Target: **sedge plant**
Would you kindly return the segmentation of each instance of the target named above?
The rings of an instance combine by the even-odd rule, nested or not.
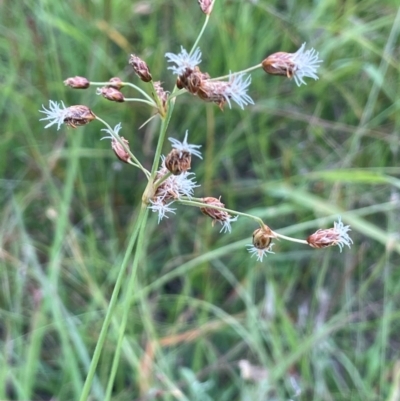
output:
[[[118,102],[136,102],[148,105],[151,116],[144,124],[155,118],[159,121],[159,133],[150,171],[149,171],[129,147],[129,139],[121,135],[122,122],[113,127],[86,105],[75,105],[67,106],[61,101],[50,100],[49,106],[39,111],[45,115],[41,120],[48,122],[45,128],[65,125],[74,128],[98,121],[102,126],[103,138],[111,141],[111,148],[118,159],[140,170],[148,181],[142,196],[141,206],[117,278],[81,394],[80,401],[86,401],[90,394],[96,370],[122,286],[126,286],[125,297],[122,301],[122,315],[117,342],[106,390],[105,401],[110,400],[115,377],[119,363],[138,266],[144,249],[143,244],[149,212],[156,214],[160,225],[164,218],[177,218],[175,205],[183,205],[197,208],[215,224],[219,224],[221,233],[228,234],[232,231],[232,225],[239,217],[255,221],[259,227],[253,232],[252,243],[248,245],[249,253],[260,261],[273,252],[274,241],[281,240],[296,242],[315,248],[338,246],[341,252],[344,246],[351,247],[352,241],[348,234],[350,227],[344,224],[339,217],[332,228],[320,229],[304,239],[288,237],[270,228],[260,217],[227,208],[218,195],[208,194],[202,197],[195,197],[195,189],[201,186],[197,183],[195,173],[191,171],[192,157],[202,160],[201,146],[189,143],[189,127],[180,139],[167,137],[169,123],[173,117],[177,101],[181,96],[194,95],[201,101],[214,103],[222,110],[227,106],[232,113],[237,105],[242,109],[255,103],[248,93],[251,82],[251,72],[261,69],[268,74],[292,79],[297,86],[306,84],[305,78],[318,79],[317,71],[322,61],[314,48],[306,49],[305,42],[295,53],[279,52],[269,55],[260,63],[220,77],[212,77],[200,68],[202,53],[198,45],[210,19],[214,3],[212,0],[199,0],[200,8],[205,15],[204,24],[190,51],[181,47],[180,53],[167,52],[165,56],[171,72],[177,76],[174,88],[170,92],[164,89],[160,81],[154,80],[149,65],[138,56],[132,53],[128,61],[138,78],[147,84],[147,92],[135,84],[115,77],[106,82],[97,82],[78,76],[67,78],[63,84],[76,89],[97,88],[96,93],[109,101]],[[128,280],[126,280],[128,260],[134,249],[133,266]],[[165,156],[161,153],[167,138],[173,149]],[[126,97],[122,89],[133,89],[137,93],[136,97]]]

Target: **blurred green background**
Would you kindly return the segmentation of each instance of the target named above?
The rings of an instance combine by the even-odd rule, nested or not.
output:
[[[140,263],[135,294],[112,400],[328,400],[400,400],[400,219],[399,138],[400,116],[400,12],[398,0],[285,0],[217,0],[208,27],[199,45],[203,54],[201,68],[215,77],[252,66],[274,51],[295,52],[304,41],[318,50],[324,62],[319,71],[320,80],[298,88],[292,80],[266,75],[261,69],[253,73],[249,93],[256,103],[243,111],[236,106],[221,112],[217,106],[187,95],[178,98],[168,135],[182,140],[187,128],[191,143],[201,144],[204,158],[191,164],[200,185],[195,196],[220,196],[228,208],[259,215],[273,230],[303,239],[318,229],[330,227],[339,215],[352,229],[353,247],[340,253],[338,247],[316,250],[282,240],[276,243],[273,254],[259,264],[246,250],[256,223],[241,217],[232,227],[232,234],[224,234],[196,209],[178,206],[177,214],[157,224],[157,215],[150,215],[146,236],[146,258]],[[112,103],[96,95],[94,87],[82,92],[64,87],[62,80],[79,74],[97,82],[116,76],[145,88],[127,64],[131,52],[146,60],[154,77],[171,91],[175,80],[166,68],[165,51],[179,53],[181,45],[190,50],[205,19],[195,1],[68,0],[0,0],[0,186],[0,400],[78,400],[145,184],[143,173],[116,160],[96,121],[80,129],[45,127],[38,110],[51,99],[71,104],[85,104],[113,126],[121,121],[122,133],[144,165],[150,168],[158,131],[156,120],[139,129],[152,113],[145,105]],[[121,312],[117,306],[90,398],[102,401],[114,351]],[[127,87],[123,92],[132,98],[135,94]]]

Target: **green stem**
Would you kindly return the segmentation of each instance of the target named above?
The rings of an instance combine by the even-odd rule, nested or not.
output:
[[[262,65],[261,63],[256,65],[240,71],[231,73],[228,75],[223,76],[210,79],[210,81],[217,81],[224,79],[229,78],[235,75],[247,73],[260,68],[262,67]]]
[[[129,280],[123,306],[123,315],[121,324],[119,328],[119,333],[113,361],[107,386],[105,400],[106,401],[110,400],[112,390],[119,362],[129,313],[129,309],[133,298],[135,281],[137,269],[143,247],[145,227],[148,213],[146,202],[143,202],[142,204],[141,213],[144,209],[146,211],[145,216],[141,222],[139,236],[132,268],[132,272]],[[169,101],[167,115],[162,121],[161,127],[151,173],[151,177],[143,195],[143,199],[147,201],[150,191],[154,191],[155,184],[153,183],[156,175],[163,144],[168,126],[174,106],[175,100]],[[168,174],[157,183],[159,185],[167,178]]]
[[[140,168],[140,166],[129,159],[127,162],[129,164],[138,168]]]
[[[123,314],[121,323],[119,327],[118,339],[113,360],[112,366],[109,377],[104,401],[109,401],[110,399],[113,386],[118,367],[126,328],[129,314],[129,312],[133,297],[138,264],[142,256],[145,228],[148,214],[148,210],[143,203],[142,206],[146,212],[140,226],[140,230],[130,277],[125,292],[125,297],[123,305]]]
[[[106,392],[105,401],[109,401],[111,396],[112,389],[119,363],[128,317],[130,305],[133,298],[135,281],[137,269],[143,247],[145,227],[148,213],[147,204],[147,199],[154,191],[155,186],[154,181],[158,167],[160,157],[165,136],[174,106],[175,100],[171,100],[168,105],[168,109],[166,117],[162,119],[162,123],[160,129],[160,133],[154,158],[151,173],[151,177],[143,195],[143,201],[141,211],[146,210],[145,216],[141,222],[140,231],[130,278],[127,288],[123,306],[123,315],[121,324],[119,328],[119,333],[113,361],[107,386]],[[168,174],[157,184],[159,185],[163,182],[162,180],[167,178]]]
[[[137,97],[124,97],[124,102],[129,102],[144,103],[150,105],[152,107],[158,108],[157,107],[157,106],[153,99],[153,101],[150,102],[150,101],[142,99],[140,99]]]
[[[293,242],[300,243],[304,244],[309,245],[307,241],[305,240],[295,238],[286,236],[278,233],[274,231],[271,230],[273,235],[278,238],[284,239]]]
[[[208,15],[206,15],[206,18],[202,28],[189,54],[190,56],[194,52],[203,34],[208,23],[210,16]]]
[[[157,106],[155,102],[153,101],[150,102],[150,101],[138,98],[125,98],[124,96],[124,101],[127,102],[135,102],[144,103],[156,108],[157,108]]]
[[[89,395],[96,369],[100,357],[106,338],[108,328],[110,324],[117,301],[119,292],[122,284],[125,278],[125,274],[129,259],[140,228],[147,215],[147,209],[143,205],[140,210],[140,211],[127,247],[124,256],[112,294],[110,301],[102,327],[99,336],[90,365],[88,373],[82,391],[79,401],[87,401]]]
[[[133,154],[129,148],[122,140],[118,134],[114,131],[108,123],[96,115],[96,119],[104,124],[108,129],[108,130],[115,140],[117,140],[128,154],[129,154],[131,158],[142,171],[143,171],[148,179],[150,174],[148,170],[143,167],[139,161]]]

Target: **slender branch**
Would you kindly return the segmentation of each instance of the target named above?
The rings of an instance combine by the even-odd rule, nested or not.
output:
[[[131,160],[129,158],[127,161],[128,165],[129,164],[136,167],[140,168],[140,166]]]
[[[112,85],[112,82],[94,82],[90,81],[90,85],[93,86],[108,86]]]
[[[274,231],[272,231],[273,235],[274,235],[278,238],[284,239],[293,242],[300,243],[308,245],[310,244],[305,240],[295,238],[286,236],[278,233]]]
[[[142,128],[147,124],[153,119],[159,115],[159,113],[157,113],[153,115],[147,120],[143,123],[142,124],[138,129],[140,130]]]
[[[189,54],[190,56],[194,52],[203,34],[208,23],[210,16],[211,15],[206,15],[206,18],[202,28]]]
[[[234,72],[233,72],[228,75],[223,76],[210,79],[210,81],[213,81],[225,79],[229,78],[235,75],[242,74],[253,71],[262,67],[262,65],[261,63],[256,65],[240,71]]]
[[[138,102],[147,104],[153,107],[157,107],[157,106],[153,99],[151,102],[143,99],[137,98],[125,98],[124,96],[124,101],[127,102]]]

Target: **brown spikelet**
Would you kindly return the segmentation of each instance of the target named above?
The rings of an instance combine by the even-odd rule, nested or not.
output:
[[[106,99],[111,101],[120,102],[124,102],[125,100],[123,94],[119,90],[114,88],[115,87],[103,87],[97,89],[97,94],[101,95],[102,96]]]
[[[214,225],[216,221],[226,221],[230,216],[227,212],[212,208],[206,207],[205,207],[200,208],[200,209],[202,213],[212,218],[213,220],[212,224]],[[202,198],[202,202],[206,204],[223,208],[226,206],[220,201],[220,197],[219,199],[212,197],[204,197],[206,198]]]
[[[82,126],[87,124],[94,120],[96,117],[92,111],[86,106],[82,105],[76,105],[68,108],[65,114],[64,119],[64,123],[70,127],[75,128],[78,126]]]
[[[191,156],[190,152],[181,150],[173,149],[167,156],[165,160],[165,165],[168,170],[174,175],[179,175],[186,171],[190,169],[191,165]]]
[[[264,225],[264,226],[257,229],[253,232],[253,244],[255,248],[260,249],[267,249],[271,244],[272,239],[276,237],[275,235],[270,228],[266,225]]]
[[[294,54],[282,52],[278,52],[269,56],[262,61],[262,69],[269,74],[274,75],[285,76],[288,78],[292,78],[294,72],[295,64],[292,59],[293,55]]]
[[[148,65],[140,58],[137,56],[133,54],[132,53],[129,60],[129,64],[133,67],[133,69],[136,74],[141,80],[145,82],[149,82],[152,80],[152,76],[149,69]]]
[[[63,81],[65,85],[75,89],[85,89],[89,87],[90,85],[90,83],[88,79],[84,77],[78,76],[74,76],[76,77],[70,77]]]
[[[114,138],[112,138],[112,142],[111,143],[112,149],[117,157],[122,161],[126,163],[128,163],[130,159],[130,155],[129,154],[122,145],[121,143]],[[120,138],[127,147],[129,147],[129,141],[125,139],[125,138],[121,136]]]
[[[198,2],[202,11],[207,15],[210,15],[212,11],[214,3],[214,0],[198,0]]]

